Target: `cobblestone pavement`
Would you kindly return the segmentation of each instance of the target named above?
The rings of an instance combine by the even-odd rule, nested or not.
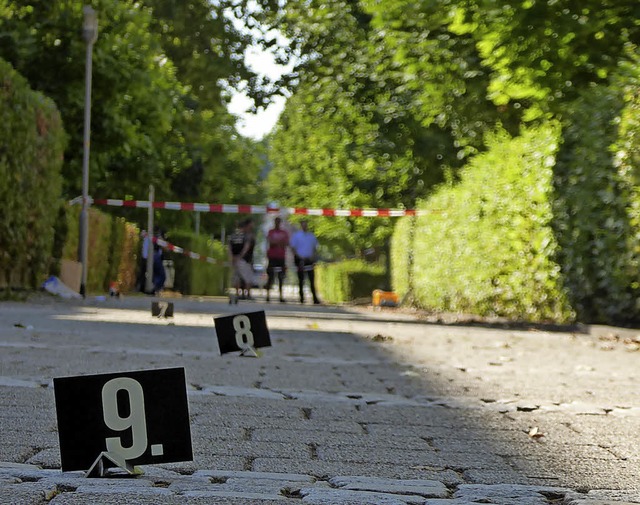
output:
[[[366,310],[251,303],[231,307],[221,300],[175,299],[176,318],[167,321],[151,318],[149,298],[133,297],[118,301],[75,303],[42,298],[26,303],[0,303],[0,504],[264,504],[292,502],[315,504],[524,504],[590,505],[640,503],[640,445],[639,345],[635,331],[596,327],[580,334],[429,323],[404,314]],[[194,462],[143,467],[146,475],[136,478],[87,479],[79,472],[61,474],[52,386],[53,376],[184,366],[187,374],[194,454]],[[266,308],[273,344],[260,359],[219,356],[211,316]]]

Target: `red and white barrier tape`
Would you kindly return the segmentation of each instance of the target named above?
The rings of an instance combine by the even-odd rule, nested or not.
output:
[[[153,208],[173,210],[192,211],[210,213],[243,214],[273,214],[282,212],[292,215],[300,215],[334,217],[398,217],[422,215],[424,211],[420,211],[404,209],[334,209],[289,207],[285,208],[278,208],[259,205],[208,204],[204,203],[160,202],[153,202]],[[94,205],[141,208],[149,208],[151,202],[140,200],[96,199],[91,201]]]
[[[206,262],[212,264],[218,264],[219,262],[217,259],[210,257],[205,256],[195,252],[187,250],[181,247],[175,245],[165,240],[153,236],[153,242],[157,244],[164,249],[180,254],[190,257],[192,259]],[[143,236],[146,236],[146,233],[143,233]]]

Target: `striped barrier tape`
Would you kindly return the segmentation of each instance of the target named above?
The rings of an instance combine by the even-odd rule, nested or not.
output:
[[[200,203],[168,202],[153,202],[153,208],[184,211],[192,211],[208,213],[243,214],[271,214],[283,212],[292,215],[323,216],[328,217],[398,217],[422,215],[427,212],[407,209],[390,209],[386,208],[374,209],[340,209],[306,208],[293,207],[281,208],[257,205],[214,204]],[[94,205],[138,208],[150,208],[150,202],[142,200],[96,199],[91,201]]]
[[[164,249],[175,253],[184,255],[189,257],[192,259],[206,262],[212,264],[218,264],[219,262],[217,259],[210,257],[205,256],[200,254],[183,248],[175,245],[163,239],[153,237],[153,242],[157,244]],[[142,233],[142,237],[146,237],[146,233]]]

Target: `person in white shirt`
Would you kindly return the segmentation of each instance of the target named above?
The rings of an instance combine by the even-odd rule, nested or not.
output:
[[[308,230],[308,222],[304,220],[300,222],[301,230],[294,233],[290,241],[290,247],[293,249],[295,262],[298,271],[300,302],[304,304],[304,278],[306,273],[308,277],[314,304],[321,304],[317,296],[315,286],[314,266],[317,259],[317,255],[318,241],[314,234]]]

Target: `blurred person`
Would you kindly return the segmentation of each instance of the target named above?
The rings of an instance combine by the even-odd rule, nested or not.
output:
[[[254,283],[254,274],[253,269],[254,251],[256,243],[256,238],[254,228],[255,226],[252,218],[247,218],[244,222],[245,243],[247,247],[241,258],[249,265],[251,273],[250,280],[244,280],[244,284],[243,299],[252,300],[251,293],[251,289]]]
[[[308,230],[308,221],[303,219],[300,223],[301,229],[292,235],[290,245],[294,252],[294,257],[297,268],[299,287],[300,302],[304,304],[304,282],[305,272],[308,278],[314,304],[321,304],[316,294],[314,266],[317,259],[317,254],[318,242],[316,237],[312,232]]]
[[[164,250],[157,242],[157,240],[164,240],[164,232],[159,228],[154,229],[153,258],[153,294],[157,295],[163,288],[166,281],[166,274],[163,263],[164,257]]]
[[[270,290],[273,285],[275,275],[277,272],[279,284],[279,299],[281,303],[287,303],[283,296],[283,286],[286,273],[286,251],[289,244],[289,235],[287,231],[281,228],[282,220],[280,217],[276,217],[274,223],[274,228],[269,231],[267,236],[268,248],[267,252],[268,264],[267,270],[268,278],[266,289],[267,293],[266,301],[270,302]]]
[[[232,285],[235,290],[235,298],[230,296],[230,303],[233,302],[237,303],[238,299],[244,298],[243,293],[243,289],[247,286],[250,288],[253,282],[253,270],[251,264],[247,262],[245,258],[252,259],[255,243],[255,239],[252,234],[252,220],[244,220],[238,224],[233,234],[229,237],[228,246],[228,252],[230,261],[232,268]]]

